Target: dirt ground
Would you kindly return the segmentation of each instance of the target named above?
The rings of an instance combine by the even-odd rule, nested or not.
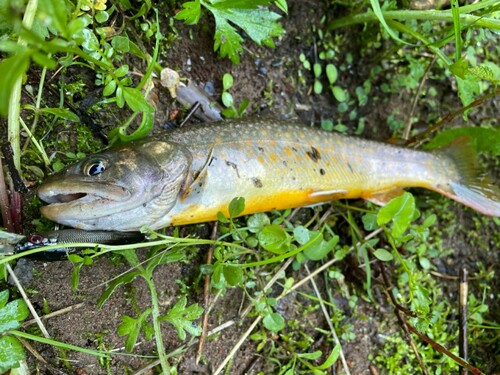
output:
[[[213,52],[213,37],[211,29],[204,26],[187,27],[176,21],[179,36],[170,48],[162,51],[160,63],[203,85],[213,83],[216,89],[215,99],[220,97],[222,75],[228,71],[234,76],[235,84],[231,90],[237,103],[247,97],[252,105],[248,112],[270,114],[280,117],[298,118],[307,123],[329,118],[341,118],[352,132],[355,122],[337,110],[338,103],[328,95],[311,95],[307,87],[299,85],[292,79],[300,66],[299,53],[314,57],[314,41],[316,37],[312,25],[320,25],[323,15],[331,16],[323,0],[289,1],[289,15],[282,20],[287,33],[277,44],[275,49],[261,48],[249,43],[239,65],[217,58]],[[78,294],[72,293],[70,280],[73,266],[69,261],[45,262],[28,260],[27,267],[32,267],[34,276],[26,287],[38,311],[56,311],[74,305],[73,310],[46,321],[46,326],[52,338],[86,348],[116,349],[124,347],[125,338],[115,333],[123,314],[132,316],[150,306],[149,294],[145,283],[139,280],[118,290],[100,310],[95,307],[107,281],[127,270],[127,266],[116,262],[110,257],[102,256],[93,265],[82,269]],[[376,304],[359,299],[355,315],[342,297],[337,300],[350,324],[354,339],[344,344],[343,348],[352,375],[376,374],[372,356],[376,354],[387,336],[393,335],[399,328],[391,307],[382,294],[375,294]],[[456,231],[448,233],[443,229],[443,248],[452,248],[456,251],[436,265],[440,273],[457,275],[461,265],[473,272],[480,261],[487,268],[494,267],[498,273],[499,251],[494,246],[499,243],[498,226],[491,221],[478,229],[476,225],[479,216],[450,202],[449,208],[455,215]],[[73,373],[78,374],[115,374],[132,373],[147,365],[150,359],[137,356],[115,356],[103,366],[95,357],[75,352],[60,351],[52,346],[35,345],[41,356],[50,362],[52,367],[44,367],[30,356],[29,363],[43,374]],[[158,267],[155,276],[161,307],[166,308],[176,301],[176,296],[185,285],[199,285],[189,290],[190,303],[203,303],[203,286],[199,266],[205,262],[205,248],[199,248],[187,263],[175,263]],[[246,318],[206,342],[201,363],[195,364],[196,345],[191,346],[179,359],[179,374],[209,374],[218,366],[254,319]],[[340,75],[339,85],[352,92],[368,78],[371,68],[378,63],[378,56],[362,56],[357,49],[355,34],[360,28],[340,32],[345,42],[346,34],[353,33],[352,40],[341,53],[351,53],[354,57],[352,65]],[[382,140],[390,136],[384,121],[396,107],[404,114],[410,107],[409,100],[403,96],[393,96],[389,106],[359,108],[359,114],[367,117],[367,126],[362,136]],[[277,373],[279,369],[267,361],[268,353],[256,351],[257,342],[248,339],[235,356],[229,374]],[[232,288],[215,303],[209,319],[210,329],[239,316],[241,310],[248,302],[241,288]],[[159,92],[159,105],[156,116],[156,131],[160,131],[172,110],[179,106],[164,92]],[[289,321],[302,315],[293,306],[307,306],[307,302],[295,294],[279,303],[279,310]],[[438,115],[444,115],[452,108],[461,107],[455,91],[443,85],[441,105]],[[498,277],[490,284],[491,321],[500,323],[499,284]],[[171,327],[164,326],[165,347],[169,352],[184,344]],[[328,329],[321,311],[316,311],[307,316],[310,333],[314,335],[314,328]],[[145,356],[154,354],[155,344],[141,337],[134,353]],[[486,110],[471,115],[474,121],[481,122],[481,116],[499,115],[499,105],[496,101]],[[349,290],[363,289],[363,279],[354,273],[345,281]],[[489,348],[473,348],[481,352],[491,353],[494,362],[500,351],[498,341]],[[481,248],[468,235],[472,229],[487,244]],[[318,339],[310,348],[327,351],[329,344]],[[196,228],[199,235],[209,238],[211,227],[207,225]],[[443,281],[444,288],[451,294],[458,293],[455,283]],[[271,81],[273,98],[271,105],[263,94]],[[418,107],[414,117],[426,118],[428,107]],[[302,268],[287,274],[299,280],[306,275]],[[300,291],[314,293],[307,284]],[[346,273],[352,265],[345,261],[343,267]],[[306,78],[310,84],[313,77],[307,72]],[[343,373],[340,367],[332,373]],[[107,124],[105,132],[115,124]],[[492,361],[490,372],[496,370]],[[435,212],[440,217],[448,213]]]

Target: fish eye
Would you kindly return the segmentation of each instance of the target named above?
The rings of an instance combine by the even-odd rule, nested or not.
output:
[[[86,175],[91,176],[95,176],[101,174],[106,169],[104,161],[100,160],[97,160],[92,162],[85,166],[84,171]]]

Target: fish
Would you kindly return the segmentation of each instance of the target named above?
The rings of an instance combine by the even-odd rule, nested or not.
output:
[[[245,198],[245,207],[241,215],[312,205],[339,199],[361,198],[383,204],[407,188],[423,188],[433,190],[486,215],[500,217],[500,193],[498,187],[478,171],[472,145],[467,139],[459,139],[450,146],[430,152],[411,149],[330,132],[291,121],[262,118],[252,118],[193,125],[174,129],[159,135],[121,145],[84,158],[45,180],[38,188],[38,197],[49,205],[41,206],[41,214],[52,221],[82,230],[127,231],[138,231],[144,226],[154,230],[164,227],[200,223],[216,220],[219,211],[228,216],[228,205],[236,196]]]

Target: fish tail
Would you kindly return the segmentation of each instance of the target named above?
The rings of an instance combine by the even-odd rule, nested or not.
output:
[[[468,137],[460,137],[450,145],[435,152],[441,154],[451,159],[457,170],[458,176],[449,181],[446,188],[441,187],[435,187],[435,190],[450,198],[486,215],[500,217],[500,189],[491,180],[488,176],[481,172],[478,166],[475,148]]]

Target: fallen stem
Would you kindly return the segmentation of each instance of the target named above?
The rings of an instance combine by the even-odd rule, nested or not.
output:
[[[413,20],[428,20],[453,22],[453,17],[452,12],[448,10],[394,10],[392,11],[382,11],[385,20],[393,20],[397,19],[402,21]],[[482,27],[496,30],[500,30],[500,21],[496,19],[472,15],[465,12],[472,11],[471,8],[460,7],[460,24],[469,25],[473,24],[477,27]],[[343,27],[370,22],[375,22],[379,20],[372,11],[345,17],[335,20],[328,24],[327,29],[330,31]],[[484,1],[482,5],[486,5],[486,3],[495,4],[499,0]]]

